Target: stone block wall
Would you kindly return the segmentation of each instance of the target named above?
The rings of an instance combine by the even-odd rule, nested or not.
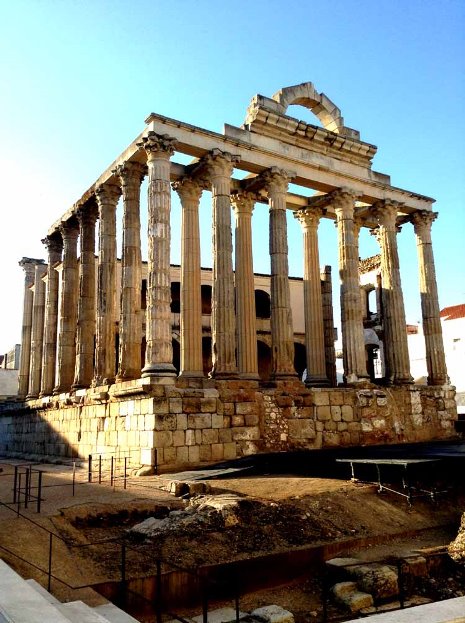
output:
[[[362,388],[307,389],[298,381],[277,383],[264,387],[253,381],[206,381],[201,388],[186,385],[146,385],[138,381],[78,392],[75,396],[61,395],[52,399],[31,401],[0,411],[0,454],[11,456],[85,458],[90,454],[131,455],[131,466],[156,465],[161,470],[169,470],[216,462],[262,452],[421,441],[453,437],[456,412],[454,389],[448,386],[440,387],[408,386],[385,388]]]

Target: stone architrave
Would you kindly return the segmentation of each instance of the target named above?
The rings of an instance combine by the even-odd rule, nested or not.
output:
[[[232,261],[231,199],[230,194],[231,176],[237,157],[225,152],[215,149],[204,157],[203,161],[207,175],[211,183],[212,195],[212,252],[213,258],[212,311],[212,366],[211,377],[225,378],[237,375],[235,347],[234,275]]]
[[[96,327],[96,287],[95,254],[95,226],[98,214],[97,206],[92,203],[78,209],[77,216],[80,226],[80,250],[79,273],[79,292],[76,349],[76,362],[73,389],[85,388],[91,385],[93,378],[94,343]]]
[[[297,211],[294,216],[300,221],[303,231],[304,259],[304,299],[306,355],[307,371],[306,384],[310,386],[325,386],[329,384],[326,369],[323,312],[319,260],[318,237],[318,227],[320,219],[324,215],[324,210],[320,208],[306,208]]]
[[[242,378],[253,379],[259,379],[258,370],[255,296],[253,265],[252,234],[252,214],[256,198],[255,194],[248,192],[242,192],[232,196],[232,201],[235,217],[235,280],[238,368],[239,374]]]
[[[285,171],[273,167],[261,174],[269,198],[269,248],[271,264],[271,328],[273,377],[277,379],[295,377],[292,310],[291,311],[288,262],[288,248],[286,210],[286,199],[289,177]]]
[[[106,183],[96,188],[96,195],[99,213],[98,259],[97,280],[96,346],[94,378],[92,382],[93,386],[107,385],[114,382],[116,369],[116,329],[115,325],[116,305],[116,263],[117,259],[116,240],[116,207],[122,191],[117,184]]]
[[[36,398],[39,396],[41,384],[43,343],[44,327],[45,299],[45,293],[46,287],[43,279],[47,272],[47,265],[35,265],[33,309],[32,316],[31,346],[30,369],[28,399]]]
[[[76,347],[75,340],[76,336],[77,314],[78,282],[77,247],[77,241],[79,233],[78,221],[73,218],[59,225],[63,241],[63,253],[60,304],[59,332],[58,336],[57,357],[56,385],[54,389],[55,394],[69,392],[71,388],[74,378]]]
[[[334,318],[332,296],[332,286],[331,265],[325,265],[320,272],[322,299],[325,352],[326,374],[331,387],[337,387],[335,347],[334,345],[335,339]]]
[[[24,270],[25,277],[24,282],[23,315],[20,363],[18,377],[18,393],[19,397],[24,398],[28,395],[31,349],[31,339],[33,316],[33,300],[34,294],[31,287],[34,283],[35,275],[35,265],[44,265],[44,260],[23,257],[18,265]]]
[[[383,311],[384,341],[384,349],[386,365],[386,379],[391,384],[407,384],[413,381],[410,372],[410,366],[407,339],[405,313],[401,283],[400,268],[397,244],[397,227],[396,222],[397,214],[400,204],[394,201],[384,200],[374,204],[372,212],[377,219],[379,224],[377,236],[381,251],[382,304]]]
[[[359,282],[358,265],[359,261],[358,236],[359,227],[354,223],[354,216],[355,200],[358,195],[350,189],[340,189],[332,193],[332,203],[336,212],[338,235],[339,268],[341,283],[341,325],[343,349],[344,380],[350,385],[368,379],[366,363],[363,322]]]
[[[182,209],[181,216],[181,314],[180,318],[181,332],[180,377],[203,377],[202,340],[201,271],[200,235],[199,220],[199,204],[202,192],[202,184],[188,178],[184,178],[172,184],[173,188],[179,195]]]
[[[420,211],[413,214],[411,218],[416,236],[419,270],[419,280],[424,338],[425,338],[426,358],[428,377],[428,385],[444,385],[450,382],[447,373],[442,333],[436,276],[431,234],[431,225],[437,217],[437,212]]]
[[[161,136],[152,131],[137,144],[144,149],[147,155],[148,177],[148,269],[146,323],[146,352],[145,365],[142,371],[142,377],[156,376],[167,377],[176,375],[176,370],[173,364],[171,317],[170,245],[171,241],[170,214],[171,210],[170,159],[175,150],[176,140],[166,135]]]
[[[52,236],[48,236],[42,240],[48,251],[48,272],[47,276],[44,329],[43,349],[42,360],[42,372],[40,396],[47,396],[52,394],[55,384],[56,356],[57,350],[58,297],[58,291],[59,277],[55,267],[62,260],[63,245],[63,241],[59,232]]]
[[[147,167],[141,163],[129,161],[117,167],[114,173],[118,175],[121,182],[123,201],[123,225],[121,293],[121,304],[119,334],[119,359],[117,381],[123,381],[139,378],[141,374],[141,354],[142,332],[141,303],[141,269],[142,263],[141,254],[140,215],[140,187],[146,173]]]

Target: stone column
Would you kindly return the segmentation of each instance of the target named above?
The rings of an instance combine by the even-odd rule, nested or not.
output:
[[[269,249],[271,261],[271,329],[273,377],[277,379],[295,377],[294,358],[293,328],[288,270],[288,252],[286,206],[286,199],[288,184],[288,177],[286,172],[274,167],[262,174],[269,201]]]
[[[95,189],[99,212],[98,262],[97,283],[96,345],[94,378],[92,382],[93,386],[105,385],[113,383],[115,379],[116,363],[116,338],[115,334],[116,294],[116,263],[117,259],[116,244],[116,208],[121,192],[120,187],[115,184],[106,183]]]
[[[320,274],[322,298],[324,333],[325,355],[326,375],[329,381],[330,386],[337,387],[336,362],[334,341],[334,319],[332,297],[332,287],[331,266],[325,265]]]
[[[230,154],[215,149],[205,157],[204,161],[212,189],[212,243],[213,265],[212,304],[212,360],[213,364],[211,376],[225,378],[237,375],[237,370],[235,354],[235,321],[234,298],[234,276],[232,264],[232,240],[231,217],[230,180],[236,158]]]
[[[28,392],[29,386],[29,378],[31,347],[32,318],[33,308],[33,291],[30,289],[34,282],[35,274],[35,266],[38,264],[44,264],[43,260],[27,258],[24,256],[18,265],[23,269],[25,274],[24,287],[23,312],[20,364],[18,378],[18,394],[20,398],[25,398]]]
[[[391,384],[407,384],[413,381],[410,372],[405,313],[401,284],[400,269],[397,244],[397,232],[396,221],[399,203],[394,201],[386,200],[375,203],[373,207],[373,213],[379,224],[377,236],[381,251],[381,269],[384,337],[384,347],[386,366],[386,379]]]
[[[117,381],[122,381],[139,378],[141,374],[141,351],[142,333],[141,310],[141,261],[140,212],[140,187],[146,172],[146,166],[137,162],[127,162],[122,165],[118,166],[115,172],[120,178],[123,198],[123,231],[122,254],[121,304],[119,334],[119,361]]]
[[[433,221],[437,218],[437,213],[425,211],[413,213],[411,218],[416,236],[419,267],[419,276],[423,329],[425,341],[428,376],[428,385],[440,385],[449,384],[446,366],[441,323],[434,259],[431,236],[431,228]]]
[[[47,396],[52,394],[55,383],[55,378],[57,343],[58,301],[58,286],[59,278],[54,266],[62,260],[63,242],[60,234],[49,236],[42,240],[48,251],[48,268],[46,292],[44,332],[42,363],[42,372],[40,396]]]
[[[358,267],[359,260],[358,251],[358,229],[354,222],[354,203],[357,195],[352,191],[344,189],[339,189],[332,194],[334,207],[337,219],[339,258],[339,268],[341,283],[341,324],[343,348],[343,356],[344,374],[346,382],[350,384],[359,382],[367,379],[363,323],[360,295]]]
[[[235,216],[235,281],[237,336],[238,370],[241,377],[249,379],[259,379],[258,370],[256,323],[255,294],[253,264],[252,239],[252,214],[256,198],[254,194],[249,192],[233,195],[232,200]]]
[[[60,305],[60,315],[58,344],[56,385],[54,389],[55,394],[70,391],[74,378],[76,347],[75,342],[77,318],[78,278],[77,253],[78,222],[73,218],[61,225],[60,229],[63,240],[63,251],[62,274]]]
[[[318,227],[320,219],[323,214],[323,210],[318,208],[307,208],[296,211],[295,216],[300,221],[303,231],[304,255],[304,304],[305,326],[307,371],[306,384],[312,386],[325,386],[329,384],[326,371],[323,314],[319,260],[318,237]]]
[[[202,188],[200,184],[188,178],[173,183],[173,188],[179,195],[182,207],[181,220],[181,339],[180,377],[203,377],[202,340],[201,270],[200,238],[199,221],[199,204],[202,192]]]
[[[95,204],[90,204],[78,209],[77,215],[80,226],[80,251],[79,274],[79,289],[75,371],[73,389],[89,387],[92,383],[94,354],[95,349],[94,342],[96,327],[96,298],[95,243],[95,226],[98,212]]]
[[[147,154],[148,176],[148,268],[146,326],[146,354],[145,365],[142,371],[142,376],[176,376],[176,370],[173,364],[171,314],[170,244],[171,240],[170,220],[171,202],[170,175],[170,158],[175,151],[176,140],[166,135],[161,136],[152,131],[138,144],[143,147]]]
[[[45,285],[43,278],[47,272],[47,265],[35,265],[33,305],[31,339],[31,348],[30,367],[28,399],[38,398],[41,385],[42,363],[44,324],[45,300]]]

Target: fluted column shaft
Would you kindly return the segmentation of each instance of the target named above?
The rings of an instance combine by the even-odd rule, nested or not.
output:
[[[171,316],[170,244],[171,240],[170,218],[171,204],[170,171],[170,158],[174,152],[176,141],[166,135],[162,136],[150,131],[141,144],[147,153],[148,177],[148,271],[146,325],[146,356],[142,376],[173,376],[177,373],[173,363]]]
[[[320,274],[322,298],[324,334],[326,373],[330,386],[334,387],[337,386],[336,365],[334,338],[334,320],[332,296],[332,285],[331,266],[325,265]]]
[[[396,220],[399,203],[392,201],[383,201],[375,203],[373,212],[379,223],[377,235],[381,251],[381,264],[384,340],[384,349],[386,365],[386,377],[389,383],[396,384],[402,384],[411,383],[410,367],[407,338],[405,313],[401,283],[399,258],[398,253]]]
[[[230,181],[235,159],[229,154],[216,150],[205,157],[206,169],[211,183],[212,193],[212,244],[213,266],[212,303],[212,358],[213,366],[211,375],[217,377],[225,377],[237,375],[235,351],[234,274],[232,264],[232,240],[231,217]]]
[[[324,386],[329,384],[326,371],[323,313],[319,261],[318,236],[318,227],[323,211],[317,208],[300,209],[295,215],[301,223],[303,231],[304,261],[304,309],[307,373],[306,384],[313,386]]]
[[[77,316],[78,276],[77,255],[78,223],[74,220],[61,224],[60,229],[63,240],[63,253],[59,327],[56,383],[54,393],[68,392],[71,388],[74,378],[76,348],[75,343]]]
[[[45,292],[46,288],[43,279],[47,271],[47,265],[36,265],[35,269],[34,284],[34,290],[31,337],[31,346],[30,369],[28,398],[35,398],[39,396],[41,384],[43,344],[45,303]]]
[[[93,385],[96,386],[113,383],[115,378],[116,360],[115,350],[116,346],[115,323],[116,305],[116,263],[117,259],[116,242],[116,208],[121,192],[120,187],[115,184],[106,183],[96,189],[96,195],[99,213],[97,292],[96,335],[95,367]]]
[[[47,246],[48,252],[48,271],[47,275],[44,329],[43,349],[42,358],[42,372],[40,396],[52,395],[55,384],[55,377],[57,345],[58,303],[58,290],[59,276],[54,266],[62,260],[63,242],[61,236],[46,237],[42,242]]]
[[[233,196],[232,200],[235,216],[235,278],[238,370],[242,378],[258,379],[258,368],[256,322],[255,296],[252,243],[252,214],[256,197],[253,193],[242,193]]]
[[[425,341],[427,370],[428,370],[428,385],[443,385],[449,383],[446,366],[440,314],[436,276],[431,234],[431,227],[438,213],[422,211],[414,214],[412,220],[416,237],[419,267],[419,279],[421,302],[423,329]]]
[[[28,258],[24,258],[19,262],[19,266],[23,268],[25,274],[24,285],[23,313],[21,343],[21,347],[20,364],[18,378],[18,393],[19,397],[25,398],[28,392],[29,386],[29,377],[30,365],[33,301],[34,294],[31,288],[35,278],[35,268],[36,264],[43,264],[43,260],[37,260]]]
[[[119,177],[121,182],[123,199],[123,232],[122,253],[121,304],[119,332],[119,360],[117,380],[121,381],[138,378],[141,374],[141,352],[142,330],[141,305],[141,265],[140,206],[140,186],[146,171],[146,166],[136,162],[127,162],[117,168],[115,172]]]
[[[269,248],[271,264],[271,329],[273,377],[278,378],[295,377],[292,310],[291,312],[288,261],[288,248],[286,210],[286,199],[288,184],[288,178],[285,172],[274,168],[265,172],[263,176],[269,201]]]
[[[358,230],[354,222],[354,208],[355,194],[349,190],[338,190],[333,193],[333,203],[336,214],[338,234],[339,268],[341,283],[341,322],[343,349],[344,376],[347,383],[354,383],[367,378],[363,323],[360,294],[358,268],[359,257],[358,248]]]
[[[180,320],[181,332],[180,376],[187,377],[203,377],[202,340],[201,274],[200,230],[199,225],[199,204],[202,192],[200,184],[188,178],[184,178],[180,181],[173,183],[173,187],[177,192],[180,198],[182,208],[181,221],[181,312]]]
[[[79,209],[77,215],[80,226],[80,251],[79,274],[79,289],[75,372],[73,388],[90,387],[93,378],[94,340],[96,328],[96,303],[95,299],[96,291],[95,250],[95,227],[97,216],[97,209],[95,205],[88,205]]]

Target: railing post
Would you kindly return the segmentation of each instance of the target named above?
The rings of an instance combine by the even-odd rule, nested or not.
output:
[[[49,548],[48,569],[48,584],[47,589],[49,593],[51,589],[52,564],[52,555],[53,533],[50,533],[49,538]]]
[[[208,623],[208,585],[207,578],[203,576],[202,577],[202,623]]]
[[[42,472],[40,469],[38,472],[38,485],[37,490],[38,488],[37,495],[37,513],[40,513],[41,509],[41,502],[42,482]]]
[[[92,481],[92,456],[90,453],[88,456],[88,482],[91,483]]]
[[[13,494],[13,504],[15,504],[17,500],[17,495],[18,475],[18,467],[19,466],[15,465],[14,470],[14,475]]]
[[[124,459],[124,489],[128,488],[127,487],[127,456],[125,456]]]
[[[121,582],[124,583],[126,582],[126,545],[123,541],[121,544]]]
[[[22,474],[23,473],[19,472],[18,477],[18,485],[17,504],[17,516],[19,516],[20,512],[20,500],[21,488]]]
[[[110,485],[113,486],[114,482],[114,457],[112,454],[111,459],[111,464],[110,481]]]
[[[156,574],[157,578],[156,585],[156,623],[162,623],[162,590],[161,583],[162,579],[161,570],[161,562],[158,558],[156,561]]]
[[[102,457],[100,453],[99,458],[99,484],[101,484],[102,480]]]
[[[398,579],[399,597],[399,601],[401,609],[405,608],[404,580],[402,566],[402,562],[399,558],[397,561]]]
[[[30,468],[26,468],[25,477],[25,487],[24,504],[24,508],[27,509],[28,507],[29,492],[30,474]]]

